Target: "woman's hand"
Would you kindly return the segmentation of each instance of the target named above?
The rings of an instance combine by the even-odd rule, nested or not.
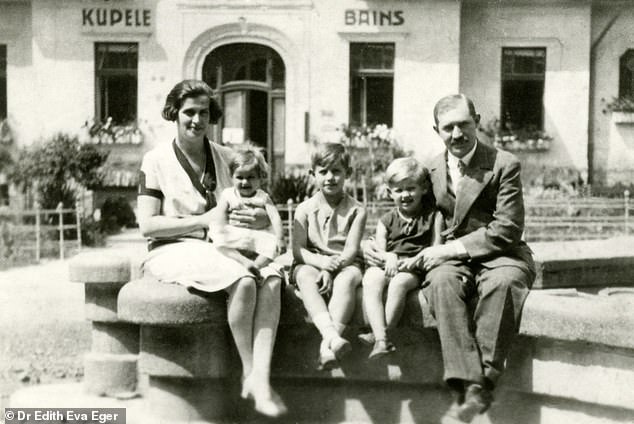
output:
[[[229,215],[229,224],[234,226],[257,230],[265,229],[271,225],[270,220],[266,211],[264,208],[246,208],[242,209],[237,209],[232,211]]]

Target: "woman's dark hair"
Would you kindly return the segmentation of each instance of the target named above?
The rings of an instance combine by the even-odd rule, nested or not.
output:
[[[183,80],[175,85],[166,97],[165,104],[162,113],[162,117],[169,121],[176,121],[178,116],[178,112],[183,103],[186,98],[197,97],[203,95],[209,97],[210,115],[210,123],[215,124],[222,116],[222,111],[219,105],[213,96],[213,91],[209,85],[203,81],[199,80]]]

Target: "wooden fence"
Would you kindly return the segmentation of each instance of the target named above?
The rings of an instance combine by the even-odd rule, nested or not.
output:
[[[46,252],[54,251],[60,260],[67,257],[67,251],[72,248],[81,251],[81,216],[80,209],[39,209],[17,211],[9,210],[0,211],[0,259],[12,256],[22,258],[30,255],[36,262],[40,260]]]
[[[567,240],[598,239],[630,234],[634,233],[633,222],[629,219],[632,207],[628,191],[619,199],[595,198],[591,197],[583,198],[557,199],[525,199],[525,208],[526,212],[524,238],[528,242]],[[379,217],[393,207],[392,203],[386,202],[371,202],[366,205],[368,212],[368,218],[366,226],[366,236],[374,233]],[[292,229],[292,219],[296,205],[290,200],[286,205],[277,205],[284,219],[289,240]]]

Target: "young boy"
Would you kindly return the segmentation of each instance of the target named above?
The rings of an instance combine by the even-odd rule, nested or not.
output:
[[[351,172],[349,154],[341,143],[326,143],[317,146],[311,158],[311,171],[319,192],[299,205],[295,213],[292,242],[294,265],[290,275],[300,291],[304,306],[323,338],[320,348],[320,367],[325,370],[334,367],[339,359],[351,349],[350,343],[341,336],[354,311],[355,305],[355,292],[362,279],[362,259],[359,248],[366,221],[366,212],[360,203],[344,192],[344,182]],[[328,304],[323,296],[330,297]]]

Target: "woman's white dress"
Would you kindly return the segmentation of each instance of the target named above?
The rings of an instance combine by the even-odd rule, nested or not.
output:
[[[161,245],[150,250],[142,265],[144,273],[163,282],[174,282],[208,292],[213,292],[225,289],[241,278],[247,276],[253,276],[240,263],[220,253],[207,239],[205,232],[199,230],[176,238],[150,239],[149,245]],[[200,214],[205,212],[207,202],[205,198],[196,188],[175,153],[173,143],[164,143],[145,154],[141,168],[139,194],[152,196],[161,199],[161,214],[165,216],[178,217]],[[228,148],[208,141],[216,171],[216,187],[214,193],[217,198],[224,189],[231,187],[231,176],[227,167],[234,153]]]

